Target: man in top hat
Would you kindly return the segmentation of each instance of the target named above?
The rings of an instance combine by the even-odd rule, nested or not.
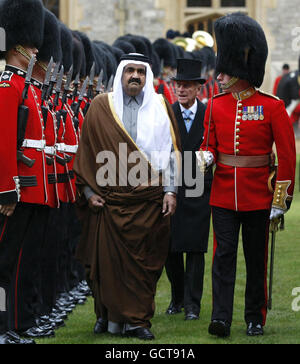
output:
[[[175,314],[181,312],[183,306],[186,320],[195,320],[199,318],[201,300],[203,291],[203,284],[205,260],[204,256],[207,251],[210,223],[210,211],[209,200],[212,177],[211,170],[205,177],[205,190],[203,196],[193,197],[188,197],[187,191],[195,189],[195,185],[187,185],[188,180],[183,178],[183,185],[178,188],[177,201],[177,209],[171,220],[172,231],[170,249],[166,265],[166,271],[171,284],[172,300],[166,314]],[[189,151],[188,157],[192,156],[191,170],[187,171],[191,178],[196,178],[196,151],[198,151],[203,140],[205,107],[197,98],[203,85],[206,81],[202,75],[202,63],[196,60],[184,59],[177,59],[177,76],[173,79],[176,83],[176,93],[179,101],[172,105],[180,133],[183,157]],[[186,264],[184,269],[184,253],[186,253]],[[184,165],[180,169],[186,173]]]
[[[78,191],[81,198],[78,203],[81,207],[83,222],[83,232],[80,246],[77,254],[90,270],[97,320],[94,333],[100,334],[107,331],[146,340],[153,340],[154,336],[150,330],[155,305],[154,300],[157,283],[162,271],[168,253],[170,216],[174,213],[176,206],[176,195],[172,190],[172,186],[163,187],[162,174],[172,162],[172,149],[177,150],[178,136],[173,113],[171,107],[161,96],[156,94],[153,88],[153,77],[148,58],[139,54],[123,55],[116,74],[112,93],[100,95],[93,100],[83,125],[82,137],[74,167],[77,178]]]
[[[21,287],[15,283],[11,289],[13,275],[20,277],[30,270],[36,272],[36,268],[32,263],[30,252],[30,247],[35,246],[42,241],[47,218],[48,190],[47,176],[45,168],[46,162],[44,153],[45,139],[44,128],[39,101],[31,84],[27,83],[27,93],[23,93],[29,62],[33,56],[37,54],[43,40],[44,18],[43,4],[38,0],[7,0],[0,3],[0,26],[6,31],[6,51],[1,54],[1,58],[5,58],[6,67],[0,78],[0,163],[1,168],[0,187],[0,279],[1,294],[4,298],[5,304],[0,313],[0,343],[24,343],[20,338],[9,330],[13,327],[18,330],[15,324],[20,312],[17,310],[11,311],[11,302],[15,302],[25,293],[29,295],[33,294],[33,283],[28,281]],[[34,317],[26,316],[26,323],[30,328],[34,321]],[[13,318],[13,323],[7,320]]]
[[[247,327],[247,336],[263,335],[267,312],[267,275],[268,241],[270,220],[280,219],[288,210],[292,202],[295,178],[295,140],[292,126],[282,101],[257,89],[263,82],[268,51],[267,42],[262,28],[256,21],[240,13],[235,13],[218,19],[215,24],[215,31],[218,47],[216,72],[224,93],[209,101],[205,119],[205,131],[204,140],[199,153],[199,161],[208,167],[214,162],[216,166],[212,187],[210,203],[212,207],[214,234],[214,255],[212,271],[213,295],[212,321],[209,327],[209,334],[225,337],[229,336],[232,321],[234,292],[239,231],[241,227],[247,275],[244,316]],[[268,183],[270,171],[270,158],[274,141],[277,149],[278,169],[273,191],[272,185]]]

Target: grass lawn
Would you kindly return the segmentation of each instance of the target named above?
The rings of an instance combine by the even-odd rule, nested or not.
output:
[[[291,209],[286,216],[286,230],[277,234],[275,261],[273,293],[273,309],[269,312],[264,337],[250,338],[245,335],[244,311],[245,268],[242,248],[240,244],[235,294],[234,315],[230,338],[220,339],[208,335],[208,327],[210,320],[212,299],[211,294],[212,239],[210,240],[209,251],[206,258],[206,267],[204,293],[202,301],[202,307],[199,321],[191,322],[185,322],[183,313],[170,318],[165,312],[170,300],[170,287],[164,271],[159,282],[156,299],[156,312],[152,322],[152,330],[157,339],[152,344],[300,344],[300,288],[298,294],[299,300],[294,302],[299,311],[292,310],[293,300],[297,297],[292,295],[293,290],[300,286],[300,213],[299,169],[297,169],[295,196]],[[47,344],[141,344],[140,340],[117,337],[107,334],[96,336],[92,333],[95,322],[92,297],[84,306],[77,306],[66,322],[66,327],[57,330],[55,338],[44,340],[38,340],[38,343]]]

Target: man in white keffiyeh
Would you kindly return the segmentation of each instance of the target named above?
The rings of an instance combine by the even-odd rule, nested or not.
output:
[[[147,57],[139,54],[123,55],[115,77],[113,92],[97,96],[92,102],[83,124],[82,137],[74,167],[77,178],[78,193],[81,197],[82,214],[84,218],[84,229],[77,256],[86,266],[90,266],[90,279],[94,297],[97,320],[94,330],[96,334],[107,332],[138,338],[144,340],[154,340],[154,335],[150,332],[152,318],[154,314],[156,287],[168,254],[170,234],[170,216],[174,214],[176,206],[175,162],[172,151],[178,151],[179,134],[176,125],[176,121],[170,104],[154,91],[152,71]],[[135,186],[130,184],[131,169],[138,175],[143,175]],[[165,187],[162,176],[168,168],[170,172],[170,183]],[[110,171],[108,159],[116,163],[115,174],[109,180]],[[139,163],[131,158],[132,154],[138,155]],[[121,177],[126,177],[125,184],[120,183]],[[153,175],[155,180],[158,184],[151,183]],[[125,145],[125,152],[119,148]],[[144,175],[141,169],[147,170]]]

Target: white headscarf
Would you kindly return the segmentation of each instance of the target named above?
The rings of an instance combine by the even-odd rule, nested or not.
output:
[[[113,91],[113,103],[117,114],[120,120],[123,124],[123,96],[122,77],[124,68],[129,64],[136,64],[146,66],[146,81],[144,89],[144,97],[142,105],[139,110],[137,124],[137,137],[136,144],[138,147],[145,155],[149,161],[156,170],[163,170],[167,168],[170,160],[170,155],[172,147],[172,140],[170,128],[170,120],[167,112],[161,100],[159,95],[155,92],[153,83],[154,77],[149,64],[140,61],[124,60],[120,64],[117,70],[114,82]]]

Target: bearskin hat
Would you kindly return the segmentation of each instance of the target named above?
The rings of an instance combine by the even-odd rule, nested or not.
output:
[[[163,38],[159,38],[153,43],[153,47],[156,52],[160,58],[160,60],[164,62],[164,66],[169,66],[175,69],[177,67],[176,54],[175,50],[172,44],[167,40]]]
[[[74,80],[79,72],[81,78],[84,78],[86,75],[86,61],[84,47],[82,42],[79,36],[74,33],[76,32],[72,31],[73,40],[72,38],[73,46],[73,68],[74,66],[73,73],[73,78]]]
[[[71,30],[64,24],[61,21],[59,24],[61,33],[61,37],[62,57],[62,64],[64,67],[65,73],[68,72],[73,63],[73,38]]]
[[[92,67],[94,62],[95,62],[94,48],[93,48],[91,40],[89,39],[87,35],[79,31],[74,31],[73,34],[80,39],[83,45],[84,49],[85,56],[86,62],[86,71],[85,76],[88,76]]]
[[[45,10],[44,35],[43,40],[43,45],[39,48],[39,52],[37,56],[37,59],[44,62],[49,62],[51,57],[53,57],[54,62],[60,62],[62,58],[61,38],[61,34],[58,21],[56,17],[53,13],[46,9]]]
[[[218,50],[217,54],[216,69],[217,73],[224,73],[228,75],[249,81],[252,86],[260,87],[263,82],[265,73],[265,69],[268,53],[268,44],[263,29],[255,20],[244,14],[239,12],[227,15],[219,19],[215,23],[215,32]]]
[[[134,53],[136,53],[136,50],[134,46],[129,42],[119,38],[113,43],[113,47],[114,46],[121,49],[125,54]]]
[[[39,0],[2,0],[0,3],[0,27],[4,29],[6,34],[6,49],[7,51],[18,45],[40,48],[43,42],[44,28],[44,8],[42,2]],[[4,57],[5,52],[1,53],[1,57]]]

